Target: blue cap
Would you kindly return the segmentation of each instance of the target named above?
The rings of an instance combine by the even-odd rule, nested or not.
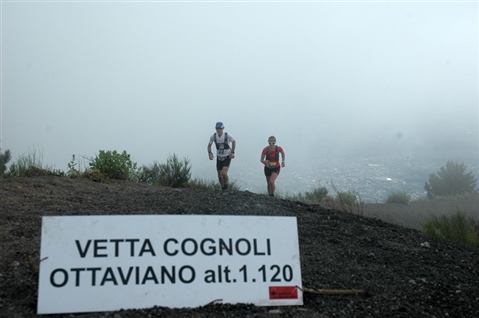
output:
[[[224,128],[224,126],[222,122],[217,122],[215,126],[216,129],[220,128]]]

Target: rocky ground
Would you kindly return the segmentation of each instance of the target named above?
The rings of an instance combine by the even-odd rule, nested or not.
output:
[[[93,182],[87,179],[71,179],[63,177],[44,176],[27,178],[0,179],[0,210],[2,221],[0,225],[0,317],[36,317],[36,308],[38,284],[35,272],[40,250],[41,217],[51,215],[166,214],[198,214],[297,216],[303,281],[303,287],[317,289],[365,290],[363,294],[347,296],[320,295],[305,293],[304,306],[278,307],[258,307],[246,304],[242,305],[217,304],[191,309],[172,309],[161,307],[138,310],[123,310],[112,312],[50,315],[59,317],[278,317],[479,317],[479,251],[451,241],[432,238],[414,229],[382,221],[378,218],[385,215],[398,224],[397,205],[377,205],[365,213],[371,217],[363,217],[324,209],[316,205],[307,205],[243,191],[212,191],[166,188],[116,181],[106,184]],[[477,201],[471,201],[463,208],[477,212]],[[447,205],[443,203],[433,208],[435,212]],[[424,246],[427,241],[430,248]]]

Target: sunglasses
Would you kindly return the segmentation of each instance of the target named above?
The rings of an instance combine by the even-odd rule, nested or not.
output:
[[[269,142],[269,144],[275,144],[275,142]]]
[[[218,130],[220,130],[225,129],[223,128],[225,127],[221,128],[216,127],[215,129]]]

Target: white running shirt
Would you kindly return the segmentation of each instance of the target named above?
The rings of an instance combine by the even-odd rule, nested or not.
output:
[[[231,152],[231,147],[230,143],[235,140],[234,139],[228,132],[228,138],[227,142],[230,147],[229,149],[224,149],[224,145],[225,133],[224,131],[223,133],[220,137],[217,133],[216,136],[216,143],[218,144],[217,155],[219,157],[227,157]],[[209,145],[214,144],[215,133],[210,138]]]

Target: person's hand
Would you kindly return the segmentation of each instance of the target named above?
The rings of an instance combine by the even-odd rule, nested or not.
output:
[[[281,165],[283,167],[285,167],[285,162],[283,161]]]
[[[269,162],[269,160],[264,160],[263,163],[265,166],[268,166]]]
[[[230,154],[230,158],[232,159],[236,156],[235,155],[232,151]]]
[[[209,155],[209,159],[212,160],[214,159],[214,156],[211,152]]]

